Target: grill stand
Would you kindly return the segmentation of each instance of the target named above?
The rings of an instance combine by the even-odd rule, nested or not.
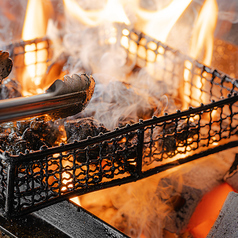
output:
[[[85,238],[83,237],[92,238],[98,237],[113,238],[129,238],[125,235],[95,216],[84,209],[73,204],[67,201],[63,201],[63,202],[50,206],[41,210],[17,219],[7,220],[0,215],[0,229],[2,233],[7,235],[11,237],[34,237],[38,238],[43,237],[71,237],[76,238],[74,237]]]

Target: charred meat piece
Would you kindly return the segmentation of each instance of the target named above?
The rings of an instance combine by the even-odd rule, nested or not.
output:
[[[153,131],[153,135],[152,136],[153,140],[157,141],[159,143],[155,146],[158,147],[160,151],[171,152],[175,151],[179,145],[180,144],[186,144],[187,139],[191,138],[198,133],[198,129],[196,125],[196,121],[192,122],[193,121],[182,120],[180,121],[179,121],[177,127],[174,122],[169,123],[164,126],[160,126],[156,127]],[[145,141],[149,142],[151,137],[151,132],[147,130],[145,136]]]
[[[30,125],[31,120],[26,120],[22,121],[17,121],[16,124],[16,130],[18,134],[18,135],[22,135],[24,132]]]
[[[168,124],[166,129],[165,130],[165,134],[169,135],[163,139],[159,140],[159,144],[160,148],[165,148],[163,149],[167,152],[170,152],[175,150],[177,149],[177,145],[181,143],[184,144],[185,144],[187,139],[190,138],[191,138],[196,134],[198,133],[198,130],[195,122],[180,121],[177,126],[177,128],[176,129],[175,123]],[[176,130],[176,134],[175,132]]]
[[[11,59],[9,58],[9,54],[8,52],[0,51],[0,81],[5,78],[9,75],[12,69],[13,63]]]
[[[5,79],[2,81],[2,85],[0,87],[0,99],[6,99],[20,97],[22,96],[21,91],[21,87],[20,83],[16,80],[11,79],[7,78],[9,79]]]
[[[9,144],[8,139],[9,133],[0,133],[0,146],[3,151],[5,151]]]
[[[24,132],[22,136],[22,139],[27,141],[30,142],[30,146],[32,150],[39,150],[41,146],[47,145],[45,141],[44,140],[40,138],[39,134],[35,132],[30,128],[27,128]]]
[[[108,129],[112,130],[119,126],[124,126],[128,123],[138,122],[140,118],[145,119],[151,118],[156,111],[158,115],[161,108],[162,108],[162,104],[159,98],[152,97],[147,93],[142,90],[140,90],[127,83],[118,81],[112,81],[108,83],[103,83],[97,81],[95,88],[94,94],[90,102],[86,108],[76,116],[83,118],[92,116],[100,122],[104,124]]]
[[[64,124],[67,136],[67,142],[70,143],[75,141],[79,141],[85,139],[89,136],[94,137],[92,136],[97,136],[100,132],[104,133],[110,131],[106,128],[96,120],[91,117],[88,118],[84,118],[75,120],[66,121]]]
[[[0,146],[2,150],[8,151],[12,154],[17,154],[20,152],[25,153],[25,149],[32,150],[39,150],[42,146],[46,146],[50,147],[55,146],[65,141],[66,136],[64,128],[62,123],[58,121],[52,121],[49,116],[43,116],[34,118],[23,121],[19,121],[9,127],[3,126],[0,127],[2,133],[0,135]]]
[[[64,141],[61,140],[64,140],[65,136],[65,132],[63,128],[62,130],[63,125],[58,121],[52,121],[49,116],[42,116],[36,118],[30,122],[29,128],[35,133],[39,136],[40,140],[45,141],[49,146],[53,146],[57,144],[59,141],[59,143]]]
[[[104,142],[106,143],[97,144],[90,146],[88,152],[84,149],[78,149],[75,154],[78,161],[84,163],[87,161],[87,163],[90,162],[90,164],[95,164],[96,167],[99,166],[99,161],[105,161],[102,163],[111,163],[112,156],[118,165],[123,166],[131,167],[130,171],[133,173],[135,166],[135,159],[137,155],[136,144],[137,146],[137,138],[134,133],[133,135],[129,135],[127,139],[123,137],[117,140],[117,142],[109,141]],[[84,118],[65,122],[65,128],[68,140],[66,141],[69,143],[86,139],[89,136],[93,137],[98,135],[100,133],[105,133],[110,131],[106,127],[93,118],[89,117],[90,118]],[[106,165],[102,168],[106,167]]]
[[[100,133],[102,132],[103,133],[108,132],[110,131],[92,117],[88,117],[90,118],[85,118],[67,121],[64,124],[66,132],[67,138],[67,142],[69,143],[73,143],[71,142],[87,139],[88,136],[92,136],[90,137],[96,136]],[[95,148],[90,150],[90,158],[93,160],[97,160],[98,155],[99,157],[99,151],[100,149],[97,145]],[[81,162],[85,162],[86,160],[85,151],[83,150],[78,150],[76,154],[77,158],[77,160]],[[104,150],[107,150],[107,146],[104,145]]]
[[[20,152],[24,153],[26,149],[30,149],[30,143],[20,137],[15,133],[9,133],[5,132],[0,134],[0,146],[2,150],[7,151],[12,154],[14,155],[20,153]]]
[[[21,131],[22,133],[22,138],[34,144],[32,148],[41,149],[39,148],[43,145],[51,146],[49,147],[54,146],[60,143],[60,142],[64,142],[65,134],[65,132],[63,126],[60,121],[52,121],[50,117],[46,115],[45,116],[37,117],[26,121],[18,122],[17,123],[17,128],[20,134]]]

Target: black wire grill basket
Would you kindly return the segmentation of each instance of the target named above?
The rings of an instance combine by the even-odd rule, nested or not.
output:
[[[116,44],[120,44],[127,51],[128,61],[135,62],[136,67],[147,67],[154,76],[159,75],[158,81],[169,79],[171,89],[180,85],[179,94],[183,99],[183,107],[175,112],[160,117],[156,117],[117,129],[113,131],[83,140],[50,148],[44,147],[38,151],[28,151],[24,154],[12,155],[7,151],[0,151],[0,206],[2,215],[8,218],[20,216],[74,196],[138,180],[179,165],[225,149],[237,146],[238,124],[238,81],[216,70],[211,69],[181,53],[141,33],[123,28],[118,33]],[[16,55],[12,58],[20,57],[13,46],[12,51]]]

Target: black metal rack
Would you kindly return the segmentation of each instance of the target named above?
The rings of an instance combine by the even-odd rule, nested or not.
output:
[[[6,151],[0,152],[0,204],[2,215],[8,218],[20,216],[56,203],[73,196],[138,180],[178,165],[227,148],[238,146],[237,136],[238,132],[238,81],[233,79],[228,76],[201,64],[157,41],[135,31],[125,29],[119,32],[118,43],[127,50],[128,60],[135,61],[138,67],[149,67],[153,75],[159,75],[159,80],[171,78],[171,87],[178,87],[182,80],[183,84],[180,94],[184,94],[184,104],[188,109],[143,121],[103,134],[84,140],[51,148],[44,147],[39,151],[28,151],[24,154],[12,155]],[[202,89],[197,86],[197,80],[203,85]],[[187,79],[183,80],[186,71]],[[199,96],[195,95],[199,91]]]

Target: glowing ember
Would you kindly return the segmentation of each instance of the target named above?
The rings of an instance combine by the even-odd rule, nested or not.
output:
[[[229,192],[234,191],[231,186],[226,183],[223,183],[215,188],[210,192],[203,197],[201,202],[198,205],[191,218],[190,222],[188,226],[188,229],[194,237],[205,238],[208,234],[211,228],[216,220]]]
[[[80,197],[76,196],[77,197],[70,198],[70,202],[71,201],[76,204],[76,205],[81,206]]]

